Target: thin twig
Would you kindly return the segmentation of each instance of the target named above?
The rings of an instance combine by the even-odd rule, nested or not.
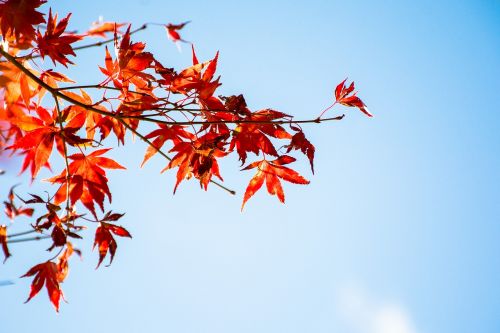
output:
[[[32,229],[34,230],[30,230],[22,232],[11,234],[8,235],[8,238],[11,238],[25,235],[38,232],[39,231]]]
[[[111,38],[106,40],[76,47],[73,48],[74,52],[75,51],[88,48],[100,46],[114,42],[115,38]],[[148,24],[143,24],[142,26],[134,30],[130,31],[130,35],[132,35],[138,32],[147,28]]]
[[[68,158],[67,144],[64,135],[64,129],[62,115],[59,103],[58,98],[55,92],[53,92],[52,95],[55,101],[58,117],[58,121],[61,132],[61,136],[63,144],[63,149],[65,165],[66,175],[66,211],[69,212],[70,210],[70,177],[71,177]]]
[[[8,244],[25,242],[32,241],[42,240],[44,239],[51,238],[51,236],[47,235],[43,235],[45,236],[38,236],[27,238],[18,239],[12,240],[7,240],[7,242]]]

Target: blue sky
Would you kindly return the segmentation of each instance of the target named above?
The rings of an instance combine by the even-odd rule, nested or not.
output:
[[[218,73],[222,75],[222,95],[244,93],[251,109],[271,107],[302,119],[315,117],[333,100],[333,88],[346,77],[355,81],[360,95],[375,116],[370,120],[355,110],[338,108],[333,113],[348,113],[344,121],[305,127],[317,150],[315,176],[311,175],[305,158],[298,168],[312,183],[305,187],[285,185],[286,205],[281,205],[276,198],[259,192],[240,213],[242,194],[252,173],[240,172],[235,157],[221,165],[225,183],[239,193],[235,198],[214,187],[202,192],[196,182],[183,183],[173,197],[174,173],[158,174],[166,163],[157,156],[142,169],[138,168],[146,147],[139,140],[112,152],[128,171],[111,173],[112,210],[128,213],[122,221],[135,238],[120,241],[113,266],[94,271],[98,255],[90,250],[94,230],[85,231],[86,240],[78,245],[84,252],[84,261],[74,260],[63,288],[68,304],[62,304],[60,315],[54,312],[44,291],[28,304],[23,304],[29,289],[29,279],[16,279],[33,265],[47,258],[45,243],[12,246],[13,257],[0,268],[0,279],[14,279],[16,285],[0,287],[0,320],[4,332],[106,331],[117,332],[312,332],[389,333],[500,332],[500,96],[500,4],[496,1],[312,1],[304,2],[154,1],[110,1],[52,2],[52,7],[62,14],[73,12],[71,27],[84,31],[100,14],[107,20],[126,21],[138,25],[145,22],[179,22],[193,20],[183,31],[183,37],[195,42],[200,59],[209,59],[220,50]],[[142,40],[167,65],[181,68],[191,64],[187,47],[180,54],[158,26],[133,37]],[[82,84],[102,79],[96,65],[104,63],[103,49],[82,51],[85,62],[70,72]],[[1,178],[1,192],[24,180],[11,172]],[[24,182],[19,191],[34,191],[42,187]]]

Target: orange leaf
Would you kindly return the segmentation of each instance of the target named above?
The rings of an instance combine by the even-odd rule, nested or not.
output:
[[[45,285],[51,302],[54,306],[57,312],[59,311],[59,303],[60,299],[63,295],[59,285],[60,282],[59,277],[59,271],[58,266],[55,262],[48,261],[47,262],[36,265],[30,269],[27,273],[20,277],[28,277],[35,276],[31,285],[31,290],[28,298],[25,303],[30,301],[33,297],[37,295],[44,285]]]
[[[251,180],[245,192],[241,209],[242,211],[246,203],[262,186],[265,179],[266,185],[269,194],[276,195],[281,202],[284,203],[285,197],[279,178],[295,184],[309,184],[309,181],[293,170],[282,165],[294,162],[296,158],[286,155],[284,155],[273,161],[261,160],[250,164],[241,170],[249,170],[257,167],[258,171]]]
[[[35,30],[33,26],[45,22],[43,14],[35,10],[37,8],[46,2],[46,0],[9,0],[0,2],[0,32],[5,37],[15,36],[19,40],[23,38],[30,40],[35,36]]]
[[[91,36],[96,36],[105,38],[106,37],[106,33],[115,31],[119,32],[119,28],[125,25],[125,23],[107,22],[94,22],[92,26],[86,33],[86,35]]]
[[[0,228],[0,244],[4,253],[4,263],[11,255],[8,248],[7,243],[7,228],[5,225],[1,225]]]
[[[48,179],[49,182],[61,184],[55,196],[54,201],[56,205],[62,202],[68,197],[67,188],[69,186],[69,195],[72,204],[79,200],[91,211],[94,216],[96,215],[94,203],[97,203],[101,210],[104,210],[104,200],[106,195],[111,203],[111,194],[107,184],[108,182],[104,168],[109,169],[126,169],[112,159],[101,156],[111,149],[99,149],[88,155],[80,154],[74,154],[67,157],[72,161],[69,165],[70,177],[69,181],[66,176],[66,170],[63,170],[58,176]]]
[[[103,222],[101,222],[99,226],[96,230],[94,244],[94,249],[97,244],[99,251],[99,260],[96,269],[98,268],[104,259],[108,252],[110,253],[110,262],[108,266],[111,265],[116,252],[117,247],[117,243],[112,234],[122,237],[127,237],[132,238],[129,232],[123,227]]]
[[[222,135],[210,132],[191,142],[180,142],[173,147],[169,152],[177,152],[168,165],[161,172],[178,166],[177,179],[174,189],[174,194],[182,180],[191,178],[192,175],[199,180],[202,187],[206,190],[213,175],[223,180],[220,174],[217,158],[225,156],[229,153],[224,150],[226,135]]]

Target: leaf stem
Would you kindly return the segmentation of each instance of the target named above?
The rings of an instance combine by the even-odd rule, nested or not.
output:
[[[337,101],[334,102],[334,103],[322,111],[320,115],[318,116],[317,120],[321,120],[321,121],[325,120],[325,119],[321,119],[322,115],[332,108],[337,104]],[[329,118],[325,118],[327,119]]]

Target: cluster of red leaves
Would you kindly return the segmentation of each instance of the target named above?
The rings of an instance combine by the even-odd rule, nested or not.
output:
[[[124,215],[105,210],[112,197],[106,169],[126,169],[110,156],[110,136],[125,146],[127,132],[142,139],[147,145],[142,166],[158,153],[169,160],[161,172],[176,168],[175,192],[182,181],[195,177],[205,191],[212,182],[223,181],[219,161],[232,153],[238,155],[243,171],[256,169],[243,196],[242,210],[250,198],[266,184],[267,192],[284,202],[285,198],[282,181],[304,185],[310,182],[289,166],[297,160],[289,154],[298,151],[306,156],[314,173],[315,147],[306,137],[299,124],[322,122],[322,117],[296,122],[291,115],[272,109],[250,110],[242,95],[222,96],[216,93],[221,84],[220,76],[216,76],[219,52],[210,60],[201,63],[192,46],[192,65],[179,71],[162,65],[143,42],[132,42],[131,37],[134,32],[129,25],[123,34],[119,29],[125,24],[110,22],[98,23],[81,35],[67,30],[71,14],[58,21],[58,16],[49,9],[47,21],[37,10],[46,0],[0,0],[0,32],[7,46],[0,49],[0,151],[24,156],[21,172],[29,171],[33,180],[46,171],[51,174],[46,180],[55,186],[46,200],[35,194],[18,206],[13,190],[5,202],[6,214],[11,220],[21,215],[33,216],[32,204],[43,209],[32,226],[33,231],[53,240],[49,252],[58,247],[63,252],[57,263],[52,259],[34,266],[23,276],[34,277],[28,301],[45,286],[57,311],[62,294],[60,287],[68,272],[68,259],[75,250],[68,240],[81,238],[79,233],[85,226],[75,225],[80,220],[97,223],[93,246],[98,248],[98,267],[109,253],[110,265],[117,251],[115,236],[132,237],[125,228],[114,223]],[[106,46],[100,71],[105,77],[99,84],[78,86],[64,74],[51,68],[44,69],[44,59],[49,58],[54,66],[73,64],[69,56],[77,58],[73,44],[91,37],[104,37],[109,33],[114,33],[115,58]],[[371,117],[365,105],[354,92],[354,82],[346,88],[345,80],[335,88],[335,104],[358,108]],[[168,36],[174,42],[184,42],[179,33],[189,22],[178,24],[165,24]],[[7,225],[0,227],[0,243],[6,259],[10,256],[8,240],[18,234],[7,234]],[[60,172],[52,173],[51,164],[62,168]],[[105,41],[89,45],[100,47]],[[92,219],[85,217],[85,212],[91,215]]]
[[[32,26],[45,23],[45,20],[42,13],[38,12],[36,9],[46,2],[46,0],[2,0],[0,3],[0,32],[5,39],[15,39],[18,41],[22,39],[31,40],[35,37],[35,28]]]

